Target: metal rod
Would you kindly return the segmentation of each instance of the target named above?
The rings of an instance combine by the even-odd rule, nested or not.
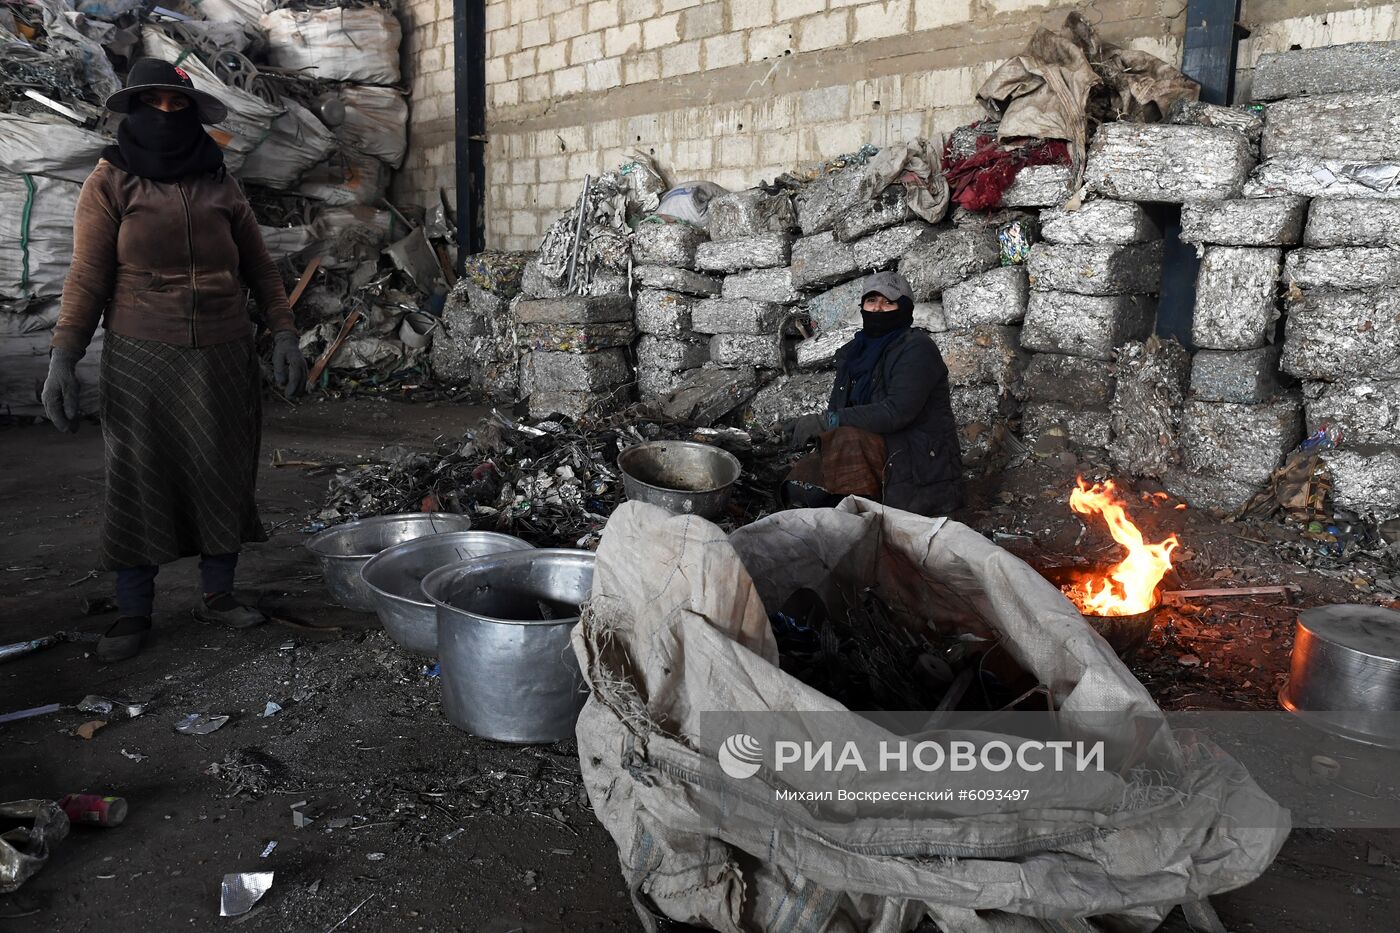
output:
[[[573,244],[568,266],[567,293],[574,294],[576,268],[578,253],[580,248],[591,182],[591,175],[585,175],[583,187],[577,207],[578,216]]]

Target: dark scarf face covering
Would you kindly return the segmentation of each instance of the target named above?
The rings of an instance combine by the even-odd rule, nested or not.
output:
[[[136,104],[118,128],[117,144],[104,148],[103,157],[128,173],[155,181],[167,182],[188,176],[214,172],[223,167],[223,152],[200,124],[197,107],[190,106],[182,110],[168,113],[145,104]]]
[[[874,371],[884,351],[897,335],[912,326],[913,304],[909,299],[901,298],[896,311],[882,312],[869,312],[862,310],[863,329],[853,338],[846,364],[851,383],[850,402],[860,406],[872,401]]]

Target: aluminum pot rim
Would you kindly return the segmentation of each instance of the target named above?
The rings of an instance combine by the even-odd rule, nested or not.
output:
[[[429,591],[430,583],[436,583],[438,578],[445,577],[447,573],[467,565],[495,561],[512,562],[543,556],[558,556],[585,557],[596,566],[596,552],[580,549],[557,548],[534,548],[530,550],[506,552],[458,561],[440,568],[425,576],[422,585],[423,592],[435,607],[457,613],[470,615],[477,620],[494,624],[529,626],[541,626],[576,625],[580,620],[582,614],[560,619],[540,620],[504,619],[472,613],[435,598]]]
[[[372,571],[400,552],[407,550],[429,538],[440,539],[464,535],[472,535],[500,540],[504,542],[520,542],[528,546],[479,556],[492,557],[499,553],[512,553],[529,550],[539,550],[522,539],[505,533],[485,530],[468,529],[459,531],[447,532],[410,540],[387,548],[370,558],[360,570],[360,575],[369,590],[378,596],[398,604],[412,605],[421,608],[434,608],[432,601],[420,601],[391,592],[376,585],[370,578]],[[444,566],[449,566],[480,558],[469,558],[465,560],[460,559]],[[424,576],[425,581],[431,573]]]
[[[742,475],[742,465],[736,456],[720,447],[701,442],[677,440],[675,441],[648,441],[628,447],[618,454],[618,467],[626,479],[646,488],[672,494],[687,493],[698,495],[723,491],[732,487]],[[733,469],[734,477],[727,482],[710,488],[695,490],[682,490],[656,485],[640,478],[630,471],[624,463],[624,459],[633,452],[641,449],[668,445],[702,448],[708,452],[718,453],[725,462]]]
[[[349,528],[359,529],[411,518],[441,519],[456,521],[465,519],[470,523],[470,517],[460,513],[422,512],[408,512],[374,516],[332,526],[317,533],[304,542],[304,546],[319,558],[326,560],[365,560],[378,555],[381,551],[348,555],[326,553],[324,549],[325,543],[346,533]],[[453,532],[474,529],[468,528],[453,528]]]
[[[1357,604],[1330,604],[1326,605],[1310,607],[1299,612],[1295,624],[1295,644],[1300,633],[1306,633],[1309,638],[1336,649],[1389,665],[1400,666],[1400,658],[1393,655],[1376,654],[1369,650],[1352,646],[1336,640],[1309,624],[1310,620],[1314,623],[1333,614],[1338,607],[1349,608]]]

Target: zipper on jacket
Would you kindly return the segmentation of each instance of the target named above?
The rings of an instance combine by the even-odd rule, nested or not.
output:
[[[187,243],[189,258],[189,278],[191,287],[192,301],[189,329],[191,347],[198,347],[197,338],[196,320],[198,301],[198,294],[195,270],[194,246],[189,202],[181,182],[177,182],[177,188],[180,193],[185,214],[187,235]]]

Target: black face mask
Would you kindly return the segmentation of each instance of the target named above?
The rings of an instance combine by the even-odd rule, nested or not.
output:
[[[898,330],[912,326],[913,314],[913,302],[907,298],[899,298],[897,310],[884,312],[870,312],[862,309],[863,332],[869,337],[876,338],[884,336]]]
[[[197,107],[191,106],[179,111],[166,112],[145,104],[136,104],[118,129],[117,145],[106,147],[104,157],[121,169],[135,175],[157,181],[171,181],[187,176],[218,171],[223,165],[222,152],[200,123]]]

